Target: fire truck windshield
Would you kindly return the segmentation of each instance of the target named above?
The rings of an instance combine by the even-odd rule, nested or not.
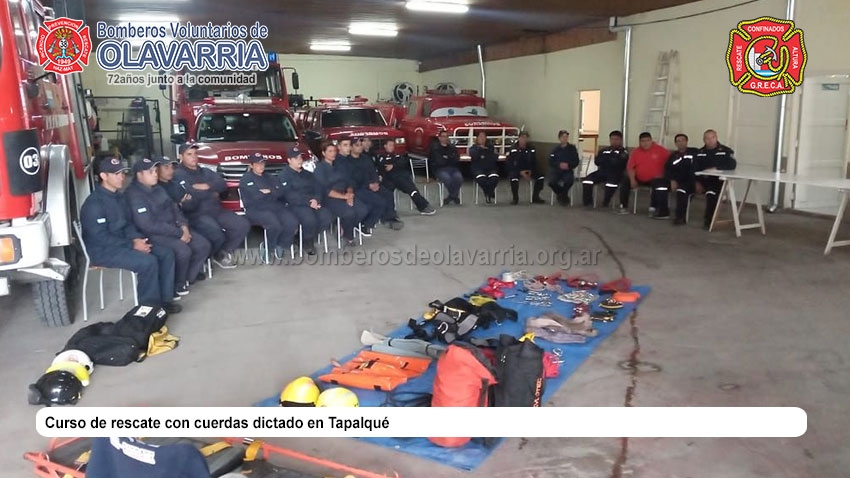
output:
[[[488,113],[483,106],[454,106],[452,107],[445,107],[436,109],[430,113],[430,117],[442,117],[465,116],[472,116],[487,117]]]
[[[297,142],[297,131],[288,116],[278,113],[217,113],[204,115],[200,121],[198,131],[198,142],[229,142],[250,141]]]
[[[240,96],[251,97],[274,97],[283,98],[283,90],[279,68],[273,66],[265,71],[249,72],[256,74],[256,81],[254,85],[187,85],[190,99],[202,99],[206,97],[217,97],[228,98]],[[228,76],[236,73],[228,70],[221,71],[208,71],[194,72],[193,76]]]
[[[335,109],[327,110],[322,113],[322,127],[329,128],[351,126],[387,126],[382,116],[376,109],[366,108],[358,109],[354,108],[352,109]]]

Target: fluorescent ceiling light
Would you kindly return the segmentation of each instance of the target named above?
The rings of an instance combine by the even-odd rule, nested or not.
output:
[[[468,12],[469,8],[466,2],[446,0],[435,1],[421,0],[410,0],[405,3],[408,10],[441,13],[464,13]]]
[[[393,37],[397,36],[398,32],[397,26],[394,24],[362,22],[351,23],[349,30],[349,33],[353,35],[384,36],[382,37]]]
[[[337,51],[341,52],[346,51],[350,51],[351,47],[349,43],[340,41],[336,42],[327,42],[313,41],[310,46],[311,50],[316,51]]]

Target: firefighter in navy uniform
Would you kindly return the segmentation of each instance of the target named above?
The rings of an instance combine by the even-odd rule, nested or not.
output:
[[[342,236],[349,246],[355,246],[354,231],[369,213],[369,208],[361,202],[355,198],[353,182],[345,164],[337,162],[337,147],[329,141],[324,141],[321,146],[322,159],[315,167],[314,176],[318,184],[322,205],[330,210],[333,215],[340,219],[342,230]]]
[[[430,167],[438,181],[446,186],[449,196],[445,199],[444,204],[461,204],[460,195],[463,182],[463,176],[459,168],[460,157],[456,147],[449,140],[449,132],[444,129],[438,133],[438,140],[432,143],[429,153],[429,163]]]
[[[560,144],[555,147],[549,155],[550,171],[549,184],[556,196],[560,205],[570,205],[569,192],[574,182],[574,170],[579,167],[580,161],[577,149],[573,144],[569,143],[569,134],[565,129],[558,132],[558,139]]]
[[[178,150],[182,162],[175,172],[175,179],[190,195],[195,207],[190,210],[184,207],[183,211],[190,223],[190,227],[198,231],[213,244],[212,258],[214,263],[225,269],[235,268],[236,264],[232,254],[243,242],[250,230],[250,223],[244,218],[222,207],[219,194],[227,190],[227,185],[223,178],[215,172],[199,166],[197,151],[198,145],[186,143],[180,146]]]
[[[136,177],[126,191],[127,198],[131,208],[134,223],[141,232],[149,237],[154,246],[167,248],[173,251],[175,258],[175,288],[178,295],[183,296],[189,294],[189,280],[195,281],[199,276],[203,276],[201,270],[211,251],[211,244],[203,237],[190,231],[187,220],[177,205],[163,188],[159,186],[157,168],[159,162],[144,158],[135,162],[133,169]]]
[[[171,313],[178,313],[183,309],[173,302],[175,298],[174,281],[174,255],[171,250],[150,244],[147,238],[134,227],[128,203],[120,190],[124,182],[125,174],[129,169],[125,163],[115,157],[104,157],[95,165],[99,182],[92,193],[84,202],[81,209],[81,222],[83,238],[88,253],[94,265],[133,271],[138,275],[137,289],[139,302],[146,305],[161,306]]]
[[[334,216],[329,209],[322,207],[322,197],[320,191],[320,187],[313,174],[303,168],[303,158],[300,151],[297,147],[291,147],[288,152],[288,166],[280,172],[279,177],[284,200],[287,206],[298,219],[301,225],[304,247],[308,255],[316,255],[315,244],[318,234],[329,229]]]
[[[658,207],[652,218],[661,219],[669,218],[669,192],[673,189],[676,193],[676,207],[674,225],[683,225],[686,221],[686,215],[689,198],[694,193],[694,163],[698,149],[688,147],[688,136],[680,133],[675,136],[676,151],[671,153],[664,167],[664,177],[656,179],[652,183],[653,203]]]
[[[499,181],[498,168],[498,156],[487,139],[486,131],[479,131],[476,137],[476,143],[468,149],[471,159],[471,170],[476,182],[482,190],[484,194],[486,203],[490,204],[494,202],[496,189]]]
[[[534,204],[545,204],[545,201],[539,198],[545,183],[545,176],[538,173],[536,159],[536,150],[534,146],[528,142],[529,133],[525,132],[521,132],[517,142],[511,149],[506,159],[506,163],[511,184],[512,200],[512,205],[517,205],[519,201],[519,184],[520,178],[534,181],[534,185],[533,194],[531,202]]]
[[[436,212],[431,206],[428,200],[424,197],[421,194],[413,181],[412,175],[408,174],[409,168],[409,163],[408,159],[395,153],[395,139],[386,139],[384,142],[384,149],[383,153],[379,154],[376,159],[376,167],[380,176],[383,187],[391,191],[398,189],[409,196],[418,210],[423,215],[432,215]]]
[[[279,260],[283,259],[287,250],[292,246],[294,238],[298,231],[299,223],[298,218],[282,203],[283,193],[279,180],[264,172],[266,159],[259,153],[254,153],[249,157],[250,169],[245,172],[240,180],[239,189],[246,215],[252,224],[258,225],[265,228],[268,242],[266,246],[270,251],[273,246],[275,258]]]
[[[718,142],[716,130],[707,130],[704,134],[704,146],[696,153],[694,172],[714,168],[720,170],[734,170],[737,165],[733,149]],[[713,176],[696,176],[696,192],[704,192],[706,196],[706,206],[704,220],[704,229],[709,229],[719,198],[718,198],[722,185],[720,178]]]
[[[397,215],[394,198],[392,191],[381,186],[381,181],[375,166],[373,158],[367,153],[362,139],[356,137],[352,142],[352,150],[349,158],[351,170],[355,185],[355,195],[372,209],[379,211],[378,218],[388,227],[394,230],[401,230],[405,225]]]
[[[619,186],[622,181],[629,155],[628,149],[623,144],[623,136],[621,131],[612,131],[609,135],[609,146],[600,149],[595,159],[597,170],[583,178],[583,205],[587,207],[593,206],[593,189],[596,184],[604,183],[605,187],[603,206],[608,207]]]
[[[356,198],[357,208],[366,211],[366,215],[360,220],[362,224],[360,231],[363,237],[371,237],[374,228],[384,215],[386,203],[381,195],[367,194],[372,192],[368,187],[364,189],[359,188],[359,175],[364,171],[357,167],[358,163],[352,155],[353,143],[350,138],[344,137],[338,140],[336,145],[337,155],[332,169],[345,175],[351,191]]]

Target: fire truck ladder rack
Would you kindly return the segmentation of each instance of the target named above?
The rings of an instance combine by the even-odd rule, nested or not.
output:
[[[659,52],[655,77],[653,81],[653,88],[650,99],[643,131],[649,132],[657,143],[662,145],[666,143],[666,139],[669,134],[669,117],[673,85],[675,78],[675,67],[678,57],[678,52],[674,50]]]
[[[100,131],[109,141],[111,149],[116,146],[123,157],[133,161],[146,157],[150,158],[161,155],[165,151],[160,120],[160,108],[158,99],[128,96],[97,96],[92,98],[97,106],[100,117]]]

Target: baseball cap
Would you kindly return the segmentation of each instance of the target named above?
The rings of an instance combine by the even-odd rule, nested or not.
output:
[[[161,163],[159,161],[155,161],[148,158],[144,158],[135,162],[133,166],[133,172],[136,173],[149,170]]]
[[[194,143],[188,143],[188,142],[180,145],[178,149],[178,154],[182,154],[189,149],[197,149],[198,145]]]
[[[293,146],[287,150],[287,158],[301,157],[301,151],[297,146]]]
[[[249,156],[248,161],[253,164],[254,163],[262,162],[266,161],[266,159],[261,153],[255,152]]]
[[[180,161],[177,158],[173,159],[167,156],[162,156],[160,162],[160,164],[167,165],[165,164],[170,164],[174,165],[175,164],[179,164]]]
[[[127,163],[116,157],[109,157],[102,160],[99,165],[99,172],[110,173],[116,173],[124,171],[125,172],[130,170],[130,169]]]

